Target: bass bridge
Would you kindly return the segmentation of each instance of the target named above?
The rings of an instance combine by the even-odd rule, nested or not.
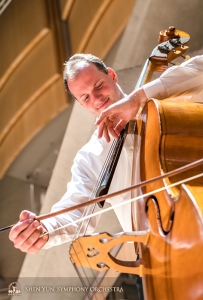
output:
[[[87,267],[101,272],[105,270],[112,269],[120,273],[125,273],[136,274],[142,277],[143,271],[142,259],[138,259],[135,261],[122,261],[113,256],[110,252],[112,248],[120,244],[128,242],[139,242],[146,246],[149,236],[149,231],[147,230],[145,231],[136,231],[128,233],[123,232],[113,235],[105,232],[77,238],[72,243],[69,250],[70,258],[72,262],[75,266]]]

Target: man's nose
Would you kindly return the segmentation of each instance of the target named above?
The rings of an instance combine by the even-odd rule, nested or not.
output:
[[[93,90],[92,96],[94,100],[101,100],[102,99],[102,95],[100,91],[98,90],[94,91]]]

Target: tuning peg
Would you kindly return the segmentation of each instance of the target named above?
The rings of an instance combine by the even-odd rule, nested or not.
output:
[[[190,59],[190,56],[188,55],[185,56],[181,55],[181,58],[182,56],[185,60],[186,61]]]
[[[175,53],[173,54],[179,55],[181,52],[182,51],[176,50],[172,51]]]
[[[181,45],[181,49],[186,50],[189,48],[189,47],[185,45]]]
[[[171,65],[176,66],[180,65],[180,62],[178,62],[174,63],[170,62]]]

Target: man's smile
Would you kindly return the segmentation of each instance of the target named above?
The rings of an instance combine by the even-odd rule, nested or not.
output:
[[[98,110],[100,110],[106,108],[106,104],[109,102],[109,98],[108,96],[107,100],[106,100],[100,104],[100,105],[95,108]]]

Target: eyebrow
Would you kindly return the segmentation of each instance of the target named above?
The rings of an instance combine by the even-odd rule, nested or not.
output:
[[[103,83],[103,79],[99,79],[94,85],[94,89],[98,84],[99,82],[99,85],[102,81]]]
[[[98,79],[93,86],[94,89],[96,87],[98,83],[101,83],[99,82],[103,80],[102,79]],[[79,99],[82,99],[80,98],[86,95],[86,93],[82,94],[80,97],[79,95]],[[77,100],[76,96],[75,99]]]

